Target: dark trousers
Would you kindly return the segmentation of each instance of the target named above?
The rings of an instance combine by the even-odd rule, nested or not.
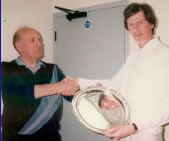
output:
[[[37,134],[27,135],[17,135],[13,136],[9,137],[11,136],[4,137],[3,136],[2,141],[61,141],[61,137],[59,133],[57,132],[50,132],[46,133],[40,134],[35,133]]]

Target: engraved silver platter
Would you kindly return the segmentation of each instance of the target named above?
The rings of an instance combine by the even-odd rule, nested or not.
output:
[[[97,133],[102,134],[106,129],[110,128],[119,124],[125,124],[129,122],[130,118],[130,112],[128,104],[126,101],[117,91],[103,87],[99,87],[95,86],[96,87],[88,87],[77,92],[74,97],[72,103],[73,108],[73,112],[75,116],[80,122],[82,124],[89,129]]]

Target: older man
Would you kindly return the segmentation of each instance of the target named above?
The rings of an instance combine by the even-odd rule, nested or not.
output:
[[[57,65],[47,63],[40,60],[44,57],[44,48],[43,41],[42,37],[40,33],[34,29],[29,27],[20,27],[15,33],[13,37],[13,44],[15,48],[19,54],[18,58],[10,62],[2,62],[2,95],[4,106],[3,114],[2,119],[2,137],[3,141],[26,141],[24,140],[33,141],[55,141],[53,140],[60,141],[61,139],[59,133],[60,126],[59,123],[61,117],[62,109],[62,96],[64,96],[67,100],[71,101],[73,95],[79,88],[78,84],[73,80],[67,79],[66,81],[64,78],[65,76],[61,70]]]

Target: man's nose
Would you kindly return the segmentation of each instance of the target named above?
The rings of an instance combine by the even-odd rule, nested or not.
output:
[[[43,44],[42,41],[38,40],[35,41],[37,42],[35,42],[37,46],[41,46]]]
[[[133,25],[132,33],[134,34],[138,34],[139,32],[139,28],[136,24],[134,27]]]
[[[107,101],[105,104],[104,102],[104,107],[107,108],[109,107],[109,103]]]

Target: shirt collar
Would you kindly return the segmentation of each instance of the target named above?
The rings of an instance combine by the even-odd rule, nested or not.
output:
[[[22,66],[26,66],[25,67],[32,71],[30,67],[25,64],[24,63],[19,56],[15,61],[18,65]],[[41,61],[39,60],[37,63],[36,67],[36,71],[35,72],[41,68],[41,66],[45,66],[45,64]]]
[[[145,50],[156,48],[158,45],[159,43],[160,45],[160,41],[159,37],[153,37],[144,47],[139,49],[140,52],[141,50],[141,52]]]
[[[145,46],[145,48],[153,48],[157,46],[160,42],[159,37],[154,37],[153,39],[148,42]]]

